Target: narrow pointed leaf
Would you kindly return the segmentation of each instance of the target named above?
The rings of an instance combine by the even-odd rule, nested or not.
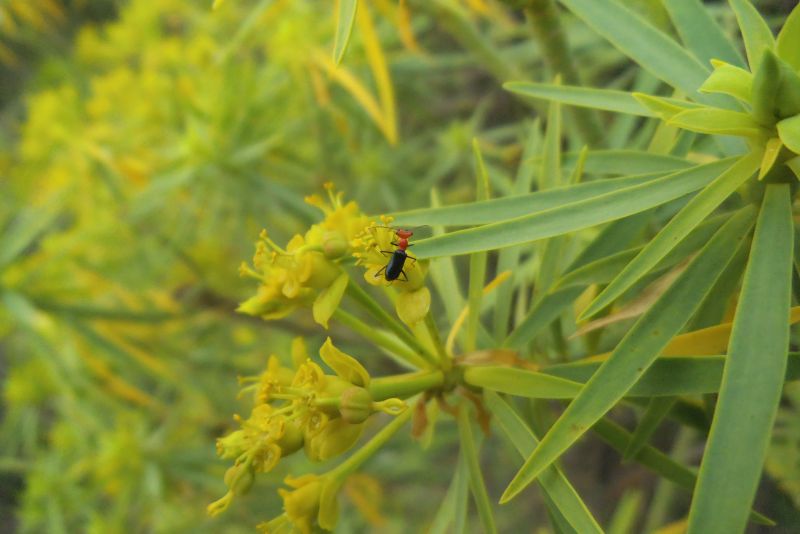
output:
[[[785,21],[783,26],[778,35],[776,43],[776,51],[779,57],[785,61],[795,69],[795,71],[800,71],[800,5],[797,5],[792,11]]]
[[[345,53],[350,40],[358,6],[358,0],[338,0],[337,4],[337,25],[334,44],[333,57],[334,62],[338,65],[341,61]]]
[[[760,154],[752,153],[741,159],[720,175],[702,191],[695,196],[650,242],[639,254],[595,299],[583,313],[582,318],[590,318],[610,304],[646,274],[704,219],[754,173],[760,163]]]
[[[450,532],[464,532],[468,508],[466,505],[469,492],[468,475],[463,454],[460,453],[456,466],[453,477],[446,493],[445,497],[428,529],[429,534],[446,534]],[[453,531],[448,529],[452,523]]]
[[[670,17],[682,40],[690,51],[701,64],[706,65],[713,59],[720,59],[737,66],[744,66],[744,60],[716,21],[705,8],[700,0],[663,0],[662,4],[668,12]]]
[[[670,411],[675,402],[675,397],[652,397],[642,417],[638,423],[630,441],[623,454],[623,459],[627,461],[636,456],[644,445],[646,445],[653,434],[660,424]]]
[[[735,13],[741,31],[745,46],[748,61],[751,71],[755,71],[766,49],[774,49],[775,44],[774,37],[766,22],[761,16],[749,0],[728,0]]]
[[[694,472],[674,460],[656,448],[646,444],[634,458],[636,462],[644,466],[680,487],[690,491],[694,488],[697,477]],[[632,439],[630,434],[623,428],[609,419],[605,418],[597,422],[592,428],[593,432],[616,450],[622,454]],[[774,526],[776,522],[755,511],[750,511],[750,517],[757,523]]]
[[[543,470],[560,456],[627,393],[656,359],[663,348],[682,329],[699,306],[703,296],[712,286],[746,238],[752,223],[752,211],[742,210],[731,218],[709,242],[687,267],[683,273],[633,326],[606,362],[601,366],[544,437],[537,448],[511,482],[500,501],[507,502],[535,480]]]
[[[685,356],[661,356],[647,369],[639,380],[627,393],[628,398],[642,397],[699,395],[719,392],[725,361],[725,355],[705,355],[699,356],[687,355]],[[541,370],[541,374],[551,374],[581,384],[588,382],[605,360],[583,360],[573,363],[550,366]],[[785,376],[786,381],[800,381],[800,353],[791,353]]]
[[[530,127],[517,172],[514,184],[514,190],[516,194],[524,194],[529,192],[532,186],[537,166],[534,157],[540,150],[542,142],[542,137],[540,129],[540,121],[538,117]],[[512,299],[515,286],[513,282],[504,284],[497,288],[493,325],[493,332],[496,342],[501,341],[507,333],[511,315]],[[519,259],[522,251],[520,247],[511,247],[500,251],[497,264],[497,272],[510,271],[515,274],[518,269]]]
[[[561,3],[616,47],[655,76],[676,88],[693,97],[711,70],[703,65],[670,37],[619,2],[612,0],[561,0]]]
[[[693,163],[683,158],[667,155],[635,150],[594,150],[588,152],[584,164],[584,173],[589,174],[632,175],[650,173],[672,172],[691,167]],[[574,152],[564,154],[564,166],[574,166],[578,158],[578,154]]]
[[[780,139],[789,149],[796,153],[800,153],[800,115],[799,115],[783,120],[777,123],[777,128]]]
[[[576,86],[568,86],[556,84],[529,82],[508,82],[502,86],[507,90],[515,94],[530,98],[542,99],[577,106],[647,117],[655,117],[655,114],[636,100],[631,93],[625,91],[606,89],[600,89]]]
[[[490,200],[439,207],[423,208],[390,214],[394,219],[393,224],[404,226],[427,225],[465,226],[493,223],[596,197],[596,196],[646,183],[663,176],[664,173],[599,180],[545,191],[500,198]]]
[[[483,477],[471,428],[470,413],[464,405],[459,409],[458,418],[458,427],[461,450],[464,455],[469,475],[470,486],[484,532],[490,534],[497,533],[491,504]]]
[[[551,375],[514,367],[496,366],[472,366],[464,368],[464,379],[466,383],[478,387],[502,393],[530,398],[557,399],[567,399],[574,398],[581,389],[581,384]]]
[[[692,131],[702,133],[741,136],[755,138],[765,135],[766,131],[755,121],[751,115],[746,113],[715,108],[706,107],[697,109],[692,109],[680,112],[668,120],[668,124]]]
[[[689,533],[714,533],[744,532],[747,521],[747,512],[754,499],[784,382],[789,341],[789,316],[793,243],[793,223],[789,184],[772,184],[767,186],[755,232],[733,328],[727,363],[715,412],[699,475],[698,485],[689,514]]]
[[[598,524],[587,507],[561,470],[554,466],[542,473],[539,483],[543,491],[573,528],[580,533],[603,533],[602,529]],[[498,395],[492,392],[485,392],[484,397],[487,407],[506,436],[513,444],[524,459],[534,450],[539,440],[512,407]]]
[[[503,346],[521,348],[549,325],[566,309],[577,299],[584,290],[586,286],[572,286],[551,292],[538,301],[529,311],[524,318],[503,342]]]
[[[718,61],[712,61],[715,69],[701,87],[699,92],[710,93],[718,93],[727,94],[734,97],[743,102],[749,103],[751,97],[753,76],[749,71],[727,63]]]
[[[509,220],[452,233],[419,241],[414,251],[419,259],[444,255],[455,255],[501,248],[538,240],[597,225],[637,213],[681,197],[705,186],[733,161],[727,159],[681,171],[638,185]]]

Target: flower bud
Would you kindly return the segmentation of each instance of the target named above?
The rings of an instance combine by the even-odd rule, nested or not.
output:
[[[325,257],[329,259],[337,259],[347,254],[349,248],[347,241],[340,231],[327,231],[322,238],[322,246]]]
[[[228,435],[223,438],[217,438],[216,445],[217,454],[222,458],[227,459],[236,458],[242,454],[248,447],[245,434],[243,430],[237,430]]]
[[[225,484],[229,487],[233,495],[242,495],[247,493],[253,485],[254,479],[254,474],[249,463],[242,463],[233,466],[228,469],[225,474],[224,479]]]
[[[354,386],[345,390],[341,395],[339,410],[342,418],[346,423],[356,424],[364,422],[373,412],[373,400],[371,394],[364,388]]]

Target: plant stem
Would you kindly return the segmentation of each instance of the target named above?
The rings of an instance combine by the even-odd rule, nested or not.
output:
[[[430,311],[425,317],[425,325],[436,349],[441,363],[441,368],[446,372],[452,368],[452,360],[446,351],[441,339],[438,329],[434,321]]]
[[[423,358],[400,340],[392,337],[383,331],[377,329],[365,323],[356,317],[340,308],[334,311],[333,317],[342,324],[350,328],[372,342],[381,347],[396,355],[405,362],[416,368],[428,368],[432,366]]]
[[[525,11],[530,21],[535,36],[542,49],[542,55],[553,76],[560,74],[563,81],[569,85],[581,85],[580,78],[576,69],[554,0],[529,0]],[[587,108],[569,108],[577,128],[584,141],[593,146],[602,145],[603,133],[601,124],[595,111]]]
[[[443,372],[438,370],[429,370],[377,378],[372,380],[367,388],[375,401],[379,401],[396,397],[404,399],[427,390],[438,387],[443,385],[445,377]]]
[[[400,320],[393,317],[386,312],[384,308],[373,299],[371,295],[355,282],[351,282],[347,287],[347,294],[351,297],[377,320],[387,328],[394,333],[409,346],[426,357],[425,359],[433,361],[435,359],[433,354],[426,348],[407,330],[403,326]]]
[[[329,475],[344,478],[352,473],[356,470],[366,461],[374,455],[410,418],[414,410],[408,409],[396,417],[387,425],[382,429],[369,441],[355,453],[342,463],[328,473]]]

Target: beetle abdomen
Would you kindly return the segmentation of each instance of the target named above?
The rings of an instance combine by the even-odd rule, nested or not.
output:
[[[404,264],[407,257],[405,251],[397,249],[393,252],[385,270],[385,279],[388,281],[392,281],[398,279],[403,269]]]

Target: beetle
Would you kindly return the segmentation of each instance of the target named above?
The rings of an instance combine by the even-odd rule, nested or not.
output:
[[[399,279],[401,273],[404,277],[403,281],[408,281],[408,277],[403,268],[407,259],[417,262],[415,257],[408,255],[407,248],[414,245],[408,243],[409,238],[413,237],[413,231],[405,229],[398,229],[394,232],[398,240],[391,243],[398,248],[393,251],[380,250],[385,255],[390,255],[389,261],[386,265],[376,272],[375,276],[376,278],[383,274],[386,280],[390,282]]]

